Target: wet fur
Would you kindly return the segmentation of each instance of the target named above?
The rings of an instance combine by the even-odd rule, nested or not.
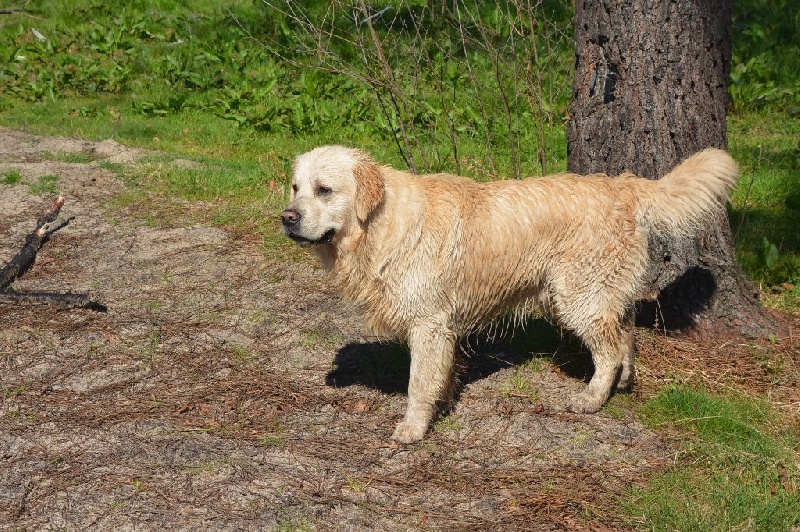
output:
[[[724,212],[724,206],[738,177],[738,166],[726,152],[712,148],[695,154],[657,182],[626,175],[614,178],[603,175],[580,176],[567,174],[524,180],[510,180],[481,183],[448,174],[414,175],[377,164],[361,150],[327,145],[297,157],[289,207],[302,215],[302,222],[286,232],[312,240],[334,228],[332,241],[313,246],[334,284],[361,310],[374,333],[408,342],[412,356],[407,411],[392,437],[404,443],[421,439],[435,413],[435,406],[453,385],[456,341],[510,309],[522,316],[534,308],[542,308],[582,339],[591,352],[596,372],[585,390],[571,400],[569,410],[586,413],[598,411],[615,387],[628,388],[634,380],[633,310],[648,263],[648,234],[690,235]],[[331,193],[317,194],[322,183]]]

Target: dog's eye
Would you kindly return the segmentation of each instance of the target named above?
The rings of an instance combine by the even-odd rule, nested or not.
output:
[[[298,187],[297,184],[293,183],[292,186],[292,191],[296,193],[298,191]]]
[[[322,196],[326,196],[332,193],[332,189],[329,187],[321,185],[318,185],[316,189],[316,194]]]

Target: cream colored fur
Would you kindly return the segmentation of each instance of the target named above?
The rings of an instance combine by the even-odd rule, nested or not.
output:
[[[589,413],[599,410],[615,386],[626,389],[634,380],[632,311],[648,262],[648,234],[690,234],[721,213],[738,176],[738,166],[726,152],[712,148],[695,154],[657,182],[626,175],[620,177],[563,175],[540,178],[479,183],[449,174],[414,175],[376,164],[360,150],[327,145],[297,157],[291,201],[283,215],[286,235],[313,246],[334,284],[361,309],[374,333],[409,342],[411,359],[407,412],[392,437],[404,443],[421,439],[453,380],[456,340],[508,310],[523,313],[535,307],[543,308],[584,341],[591,352],[596,372],[585,390],[571,401],[570,411]]]

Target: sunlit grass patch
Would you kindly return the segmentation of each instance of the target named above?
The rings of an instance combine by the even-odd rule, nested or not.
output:
[[[21,181],[21,175],[19,171],[15,170],[9,170],[3,174],[0,178],[0,184],[7,185],[15,185]]]
[[[41,158],[45,160],[55,160],[70,163],[78,163],[85,164],[90,162],[94,159],[90,154],[81,152],[66,152],[60,151],[58,152],[41,154]]]
[[[28,185],[31,192],[33,194],[41,196],[50,196],[58,194],[58,184],[60,180],[59,176],[49,174],[40,176],[33,182]]]
[[[641,419],[653,428],[673,436],[680,448],[675,464],[666,471],[650,478],[644,486],[632,489],[623,503],[624,510],[639,527],[655,530],[786,530],[800,523],[800,471],[798,467],[800,427],[796,420],[776,411],[764,401],[741,396],[724,397],[686,387],[670,386],[645,403],[639,410]]]

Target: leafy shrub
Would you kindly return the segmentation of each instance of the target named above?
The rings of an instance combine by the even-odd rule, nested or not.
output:
[[[130,2],[120,7],[93,0],[75,5],[39,4],[40,28],[34,33],[29,17],[20,17],[0,31],[0,90],[27,101],[123,92],[132,95],[132,111],[157,118],[193,110],[206,111],[254,130],[293,134],[350,129],[395,140],[409,158],[416,157],[418,170],[439,170],[461,164],[459,144],[468,140],[483,143],[490,174],[500,173],[495,162],[511,152],[512,175],[527,173],[550,160],[552,170],[563,157],[563,146],[554,144],[563,134],[550,134],[553,129],[561,130],[569,99],[569,79],[572,59],[568,4],[559,1],[529,6],[514,1],[439,10],[417,0],[400,1],[382,15],[370,18],[374,35],[364,23],[366,15],[344,3],[297,3],[282,0],[199,9],[198,14],[163,3]]]
[[[800,13],[793,2],[785,0],[772,0],[764,2],[758,0],[734,1],[733,47],[730,91],[733,107],[738,110],[764,108],[787,110],[794,114],[800,113],[800,46],[796,37],[800,21]]]

